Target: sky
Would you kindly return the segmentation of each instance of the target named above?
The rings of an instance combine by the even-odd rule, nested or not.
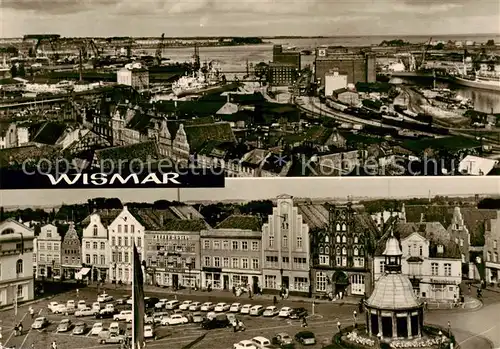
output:
[[[319,199],[323,198],[345,200],[349,197],[353,200],[376,198],[404,198],[446,196],[500,195],[500,180],[496,177],[385,177],[357,178],[323,177],[309,178],[275,178],[241,179],[227,178],[225,188],[180,189],[181,201],[192,201],[255,200],[273,199],[282,194],[286,194],[302,198]],[[62,204],[82,203],[91,198],[101,197],[118,198],[125,202],[153,202],[157,200],[177,200],[177,189],[117,189],[79,190],[74,190],[0,190],[0,206],[10,207],[15,206],[58,206]]]
[[[0,0],[1,37],[17,37],[25,34],[52,33],[64,36],[159,36],[163,33],[168,37],[191,36],[231,36],[320,35],[329,36],[354,35],[411,35],[500,33],[500,2],[495,0]]]

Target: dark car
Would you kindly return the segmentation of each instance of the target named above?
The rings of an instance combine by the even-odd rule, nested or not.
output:
[[[207,330],[221,328],[225,328],[230,326],[230,322],[225,314],[219,314],[214,317],[215,318],[209,319],[205,319],[202,323],[202,328]]]
[[[300,331],[302,332],[298,332],[295,336],[295,340],[299,343],[303,345],[312,345],[316,344],[316,339],[314,333],[313,333],[309,331]]]
[[[145,297],[144,302],[146,308],[154,308],[156,303],[160,302],[159,301],[159,298],[155,297]]]
[[[277,335],[272,338],[271,343],[276,346],[277,346],[282,349],[295,349],[295,344],[294,346],[293,339],[286,333],[278,333]]]
[[[304,308],[294,308],[289,317],[291,319],[298,319],[309,316],[308,315],[308,311]]]
[[[119,313],[117,312],[119,311],[115,310],[113,311],[103,311],[99,313],[98,312],[95,316],[96,319],[100,319],[113,318],[114,315]]]

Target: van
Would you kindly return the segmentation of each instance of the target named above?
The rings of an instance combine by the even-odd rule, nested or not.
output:
[[[180,305],[180,301],[176,300],[171,300],[165,304],[165,309],[169,310],[173,310],[179,307]]]
[[[251,339],[251,340],[257,348],[262,349],[270,348],[271,346],[271,342],[267,338],[260,336],[258,336]]]

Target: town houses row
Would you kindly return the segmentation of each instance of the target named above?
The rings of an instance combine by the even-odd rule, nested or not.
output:
[[[168,287],[231,290],[242,286],[252,292],[277,293],[284,288],[294,295],[312,296],[363,295],[370,294],[373,284],[384,271],[383,248],[391,231],[400,238],[403,253],[402,270],[411,279],[417,296],[432,302],[437,301],[454,302],[460,298],[459,285],[464,277],[480,278],[489,283],[497,283],[500,266],[498,244],[500,237],[500,211],[448,206],[403,206],[399,212],[382,212],[370,215],[363,208],[349,203],[340,205],[314,203],[284,195],[276,198],[272,213],[267,217],[244,215],[235,212],[214,227],[209,226],[202,215],[192,206],[184,205],[171,206],[167,209],[129,208],[95,211],[81,223],[81,233],[71,223],[63,238],[55,225],[49,224],[42,226],[37,237],[29,226],[12,219],[0,223],[1,258],[0,263],[0,305],[10,303],[14,294],[21,301],[33,296],[33,272],[37,278],[62,279],[78,279],[119,283],[132,283],[132,255],[134,242],[140,254],[148,283]],[[487,270],[482,276],[477,270]],[[475,267],[484,262],[485,268]]]

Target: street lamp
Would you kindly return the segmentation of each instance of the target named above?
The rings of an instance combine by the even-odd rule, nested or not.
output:
[[[443,335],[442,331],[439,331],[438,336],[439,334],[439,349],[442,349],[443,341]]]
[[[378,345],[379,348],[381,348],[382,333],[380,331],[377,335]]]

